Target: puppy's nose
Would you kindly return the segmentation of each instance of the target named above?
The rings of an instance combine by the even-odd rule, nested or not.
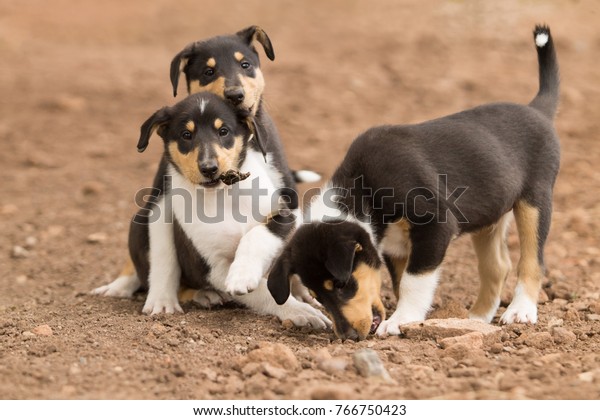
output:
[[[214,160],[211,160],[203,162],[199,165],[200,171],[205,177],[209,178],[213,178],[215,174],[216,174],[218,170],[218,166],[216,161]]]
[[[245,97],[244,93],[243,88],[235,86],[237,87],[232,87],[226,88],[224,94],[225,98],[229,101],[234,105],[238,105],[243,102],[243,101]]]
[[[360,337],[358,333],[355,329],[351,328],[349,328],[339,337],[343,340],[347,340],[360,341]]]

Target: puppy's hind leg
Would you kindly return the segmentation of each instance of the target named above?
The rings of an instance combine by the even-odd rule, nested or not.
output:
[[[502,316],[500,321],[506,325],[514,322],[525,323],[537,323],[537,302],[541,286],[544,268],[543,251],[546,239],[549,231],[552,205],[550,193],[546,198],[536,200],[537,204],[533,205],[522,199],[515,204],[514,211],[520,243],[520,259],[518,265],[518,279],[512,302]]]
[[[129,256],[125,266],[117,278],[112,282],[106,285],[94,289],[89,293],[92,294],[112,297],[125,298],[131,298],[133,295],[142,285],[136,272],[131,258]]]
[[[502,289],[511,269],[511,263],[509,253],[506,244],[506,234],[512,217],[512,213],[507,213],[494,225],[477,232],[472,235],[472,240],[478,260],[478,268],[480,279],[480,288],[478,298],[470,310],[469,315],[470,319],[478,319],[488,323],[492,320],[500,304],[500,296]]]

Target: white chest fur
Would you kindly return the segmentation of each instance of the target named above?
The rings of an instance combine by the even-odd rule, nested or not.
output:
[[[219,187],[207,189],[191,184],[171,166],[168,173],[172,176],[171,189],[166,200],[171,203],[173,215],[195,247],[211,268],[210,282],[216,287],[220,289],[232,261],[241,238],[252,228],[262,223],[277,207],[281,177],[276,177],[276,172],[264,159],[262,155],[249,149],[245,162],[239,170],[251,173],[249,178],[231,186],[220,185]]]

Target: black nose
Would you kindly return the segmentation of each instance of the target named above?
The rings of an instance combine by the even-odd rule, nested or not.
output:
[[[243,102],[245,95],[244,97],[244,92],[242,88],[240,87],[229,87],[231,88],[226,88],[224,94],[225,98],[229,101],[234,105],[238,105]]]
[[[358,333],[355,329],[351,328],[349,328],[339,337],[343,340],[347,340],[360,341],[360,337]]]
[[[202,162],[200,165],[200,171],[205,177],[210,178],[212,179],[217,172],[218,170],[217,162],[213,160],[209,160],[211,161]]]

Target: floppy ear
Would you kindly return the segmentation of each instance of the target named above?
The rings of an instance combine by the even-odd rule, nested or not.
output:
[[[272,61],[276,58],[275,57],[273,47],[271,42],[268,36],[264,30],[257,26],[251,26],[236,33],[237,36],[241,38],[250,46],[255,40],[261,43],[268,58]]]
[[[181,73],[185,67],[190,56],[193,50],[194,44],[191,44],[187,46],[172,59],[170,67],[170,79],[172,84],[174,97],[178,96],[177,95],[177,91],[179,79]]]
[[[158,129],[160,135],[160,128],[166,124],[170,120],[169,107],[164,107],[157,111],[149,118],[142,124],[140,131],[140,137],[137,146],[138,152],[143,152],[147,148],[150,138],[154,131]]]
[[[293,273],[291,269],[290,252],[286,249],[277,259],[269,273],[267,285],[270,292],[277,304],[281,305],[285,303],[289,297],[290,293],[290,277]]]
[[[341,242],[337,242],[327,250],[327,258],[325,262],[325,266],[330,273],[334,276],[335,280],[341,281],[344,286],[350,278],[352,273],[355,253],[363,248],[355,241],[343,241]]]

